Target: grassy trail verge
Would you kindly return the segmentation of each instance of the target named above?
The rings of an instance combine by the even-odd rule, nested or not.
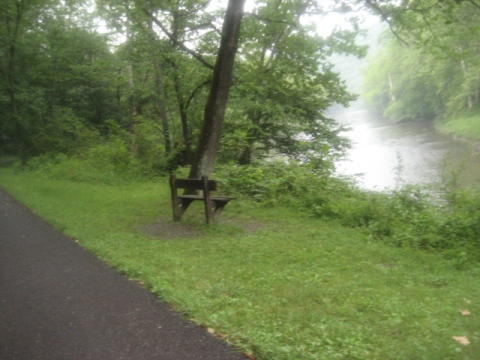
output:
[[[191,318],[260,359],[477,359],[480,352],[480,269],[459,270],[439,255],[412,250],[394,248],[369,239],[361,230],[342,227],[335,223],[311,218],[282,207],[264,208],[239,200],[227,207],[218,226],[204,227],[201,208],[189,209],[176,237],[169,237],[160,230],[154,237],[143,230],[154,227],[164,229],[171,226],[169,195],[166,180],[161,183],[132,183],[114,186],[58,180],[44,179],[32,173],[0,169],[0,185],[48,221],[121,272],[142,283]],[[453,340],[452,336],[467,336],[471,344],[465,347]],[[462,309],[470,310],[469,317],[459,314]]]

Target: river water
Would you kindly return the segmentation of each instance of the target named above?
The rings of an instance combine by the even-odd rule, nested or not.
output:
[[[330,116],[346,127],[351,129],[343,134],[353,141],[353,146],[346,158],[337,164],[337,172],[341,175],[354,176],[362,188],[373,190],[383,190],[394,189],[401,183],[416,184],[424,184],[433,183],[440,180],[445,169],[455,170],[462,169],[459,182],[463,185],[471,185],[478,184],[480,177],[480,154],[473,151],[472,146],[468,143],[437,132],[430,122],[411,122],[396,124],[389,122],[374,112],[365,109],[358,105],[329,114]]]

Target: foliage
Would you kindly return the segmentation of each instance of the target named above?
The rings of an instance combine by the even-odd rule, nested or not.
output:
[[[35,171],[40,175],[47,178],[56,179],[65,179],[84,182],[102,183],[109,184],[117,184],[127,182],[141,178],[146,179],[152,177],[157,169],[153,169],[149,162],[141,162],[139,159],[132,157],[127,142],[119,137],[113,137],[108,141],[89,148],[87,152],[76,156],[67,156],[63,154],[47,154],[32,158],[28,162],[26,168],[31,171]]]
[[[391,36],[381,53],[371,60],[366,72],[365,87],[365,99],[392,120],[397,121],[430,118],[452,118],[466,109],[473,110],[479,101],[480,80],[477,75],[480,64],[477,57],[479,29],[478,24],[479,5],[474,1],[461,2],[451,1],[432,3],[421,1],[400,3],[395,10],[392,4],[377,7],[376,11],[381,13],[383,18],[388,21],[395,36]]]
[[[328,107],[336,103],[346,104],[356,97],[347,92],[345,84],[326,59],[332,53],[347,53],[361,58],[366,50],[354,43],[355,31],[337,31],[327,38],[317,35],[310,26],[303,25],[310,12],[320,11],[312,1],[300,6],[298,1],[286,1],[284,2],[258,2],[255,11],[256,15],[245,18],[243,45],[239,53],[243,61],[239,61],[237,73],[238,80],[231,93],[230,111],[227,115],[225,129],[228,134],[235,134],[236,148],[229,152],[228,142],[224,141],[225,152],[238,157],[229,159],[244,164],[272,153],[280,154],[303,161],[312,160],[303,156],[308,152],[322,156],[326,146],[332,154],[341,153],[348,144],[338,135],[341,130],[333,120],[325,117],[324,113]],[[230,136],[225,140],[233,140]]]
[[[48,153],[87,154],[90,148],[108,140],[110,122],[114,121],[129,134],[127,146],[133,158],[154,168],[173,168],[190,163],[200,132],[200,125],[212,79],[212,67],[217,54],[224,9],[212,9],[205,2],[190,0],[171,2],[124,2],[112,0],[97,1],[97,12],[93,13],[81,2],[36,1],[22,8],[15,5],[28,3],[23,1],[7,0],[1,5],[0,41],[0,114],[4,120],[0,126],[3,154],[20,155],[24,164],[29,158]],[[334,52],[362,57],[366,50],[354,43],[356,28],[338,29],[328,36],[318,36],[311,18],[312,13],[327,16],[333,5],[291,0],[278,2],[256,1],[243,23],[234,74],[235,80],[227,110],[219,155],[220,161],[246,163],[277,153],[303,161],[324,162],[341,153],[349,145],[340,135],[341,129],[323,114],[334,103],[346,104],[353,98],[327,58]],[[111,33],[99,34],[97,24],[104,20]]]
[[[215,176],[222,183],[222,187],[227,191],[247,196],[257,201],[269,204],[280,202],[295,204],[301,209],[311,207],[314,200],[320,198],[319,189],[325,191],[331,189],[327,196],[326,192],[324,198],[326,202],[329,195],[333,196],[335,191],[347,191],[347,186],[328,175],[332,169],[327,165],[322,168],[314,169],[311,164],[302,164],[294,161],[274,160],[259,162],[249,165],[229,165],[219,166],[215,172]]]

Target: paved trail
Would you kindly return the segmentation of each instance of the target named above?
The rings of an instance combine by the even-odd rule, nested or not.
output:
[[[169,360],[197,359],[218,360],[245,360],[245,356],[173,311],[149,292],[117,273],[20,204],[0,188],[0,360],[119,360],[123,359],[134,360],[148,359]]]

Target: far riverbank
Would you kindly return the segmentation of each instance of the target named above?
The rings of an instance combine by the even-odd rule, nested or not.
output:
[[[480,114],[476,113],[467,112],[443,121],[438,121],[435,125],[436,130],[442,133],[453,136],[456,139],[463,140],[467,140],[474,143],[475,148],[480,150]]]

